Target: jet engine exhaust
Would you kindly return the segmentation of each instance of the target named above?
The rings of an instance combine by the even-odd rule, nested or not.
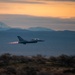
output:
[[[15,42],[9,42],[9,44],[18,44],[20,42],[17,41]]]

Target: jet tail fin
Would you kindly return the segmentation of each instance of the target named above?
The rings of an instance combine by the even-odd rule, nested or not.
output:
[[[17,36],[20,42],[25,41],[24,39],[19,36]]]

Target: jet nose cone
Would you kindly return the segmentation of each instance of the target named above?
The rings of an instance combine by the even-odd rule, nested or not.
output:
[[[44,40],[39,40],[40,42],[44,42]]]

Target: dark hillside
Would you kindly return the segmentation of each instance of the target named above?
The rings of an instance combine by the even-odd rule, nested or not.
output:
[[[0,56],[0,75],[75,75],[75,56],[62,55],[60,56],[55,57],[53,56],[47,57],[40,55],[32,56],[30,57],[26,56],[22,56],[12,55],[8,53],[5,54],[1,55]]]

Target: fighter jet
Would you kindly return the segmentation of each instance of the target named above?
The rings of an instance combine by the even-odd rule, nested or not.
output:
[[[17,36],[19,40],[20,41],[14,42],[10,42],[10,44],[23,44],[32,43],[43,42],[45,40],[41,40],[37,38],[31,39],[30,41],[26,40],[25,41],[22,37],[18,36]]]

